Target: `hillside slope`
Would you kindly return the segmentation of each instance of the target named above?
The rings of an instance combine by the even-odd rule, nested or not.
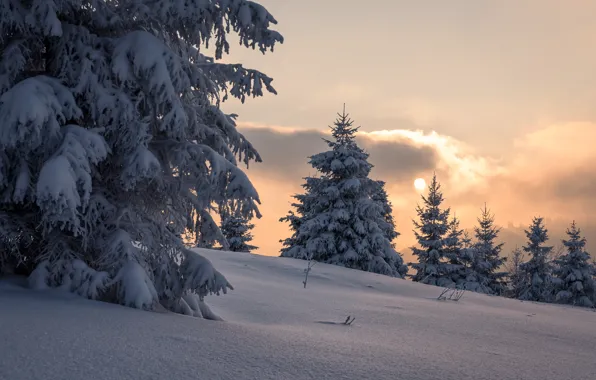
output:
[[[438,288],[322,264],[314,266],[306,290],[302,286],[304,261],[237,253],[201,250],[234,285],[235,290],[224,296],[208,298],[207,302],[226,322],[209,321],[179,315],[147,312],[86,300],[53,291],[40,293],[21,288],[13,281],[0,284],[0,379],[20,380],[129,379],[392,379],[423,380],[430,379],[523,379],[534,380],[591,378],[596,371],[596,313],[589,310],[524,302],[468,293],[458,302],[437,301]],[[341,324],[349,314],[357,319],[350,327]]]

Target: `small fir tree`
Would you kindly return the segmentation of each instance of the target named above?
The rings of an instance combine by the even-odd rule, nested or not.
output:
[[[231,211],[227,210],[220,213],[221,219],[221,231],[228,245],[223,247],[223,249],[236,252],[250,252],[259,248],[249,243],[253,240],[253,236],[250,231],[254,228],[254,224],[250,223],[249,219],[241,215],[235,214]]]
[[[410,264],[416,271],[413,277],[413,281],[440,286],[452,286],[450,266],[446,261],[446,255],[445,248],[448,242],[446,238],[449,230],[449,219],[450,209],[441,210],[441,205],[443,201],[443,195],[440,189],[441,187],[435,175],[428,187],[428,196],[422,196],[423,206],[417,206],[416,211],[420,221],[413,221],[415,228],[415,235],[421,248],[416,247],[412,247],[413,254],[418,258],[418,262]]]
[[[494,225],[494,215],[491,214],[489,209],[485,205],[478,220],[478,225],[474,229],[476,241],[474,247],[477,258],[483,258],[481,263],[478,259],[476,267],[479,277],[483,279],[483,283],[485,286],[485,293],[501,295],[505,289],[505,278],[507,273],[501,270],[501,268],[506,260],[501,254],[503,243],[495,243],[495,240],[498,236],[500,229]]]
[[[567,253],[567,249],[561,240],[561,243],[560,243],[555,246],[553,246],[553,248],[549,254],[547,260],[553,264],[554,265],[556,265],[556,263],[561,257]]]
[[[490,281],[488,274],[490,267],[485,255],[485,252],[477,247],[475,242],[466,252],[466,260],[467,262],[465,274],[465,279],[462,286],[463,289],[475,292],[487,294],[492,294],[491,288],[489,287]]]
[[[465,246],[469,243],[469,239],[462,228],[460,230],[460,220],[454,215],[449,223],[444,252],[447,260],[447,266],[448,270],[451,274],[451,280],[458,286],[462,285],[466,277],[466,271],[467,269],[465,265],[467,251],[469,248]]]
[[[557,279],[556,290],[556,301],[580,306],[593,307],[596,294],[596,283],[593,277],[595,268],[590,261],[590,255],[585,251],[586,239],[581,236],[581,231],[576,225],[575,220],[567,230],[568,239],[562,241],[567,252],[555,260],[556,268],[555,266],[554,274]]]
[[[464,267],[468,267],[473,257],[473,243],[470,234],[467,230],[464,230],[461,239],[462,245],[462,249],[461,260]]]
[[[378,200],[384,196],[380,192],[379,183],[368,177],[372,166],[368,161],[368,155],[354,142],[357,129],[344,110],[331,128],[333,140],[325,140],[331,149],[310,157],[310,164],[319,172],[320,176],[305,178],[306,182],[303,186],[305,193],[293,196],[297,200],[293,205],[295,210],[279,220],[289,222],[293,235],[282,241],[283,245],[280,256],[323,262],[392,276],[403,277],[407,271],[402,259],[392,246],[390,239],[395,233],[388,220],[384,202]]]
[[[528,241],[527,245],[523,247],[524,252],[529,255],[529,260],[520,266],[523,277],[523,283],[520,295],[520,299],[525,300],[545,302],[550,302],[553,297],[553,289],[552,266],[548,259],[553,247],[544,245],[548,238],[548,231],[544,225],[542,217],[534,217],[529,229],[525,230]]]
[[[507,261],[508,281],[508,286],[507,295],[512,298],[520,298],[525,284],[525,275],[520,266],[524,263],[525,257],[524,252],[518,247],[516,247],[511,254],[510,260]]]

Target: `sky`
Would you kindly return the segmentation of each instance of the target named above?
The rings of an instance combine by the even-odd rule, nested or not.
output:
[[[370,162],[375,165],[371,177],[385,180],[400,234],[396,244],[405,258],[411,258],[410,247],[415,243],[412,222],[420,195],[412,184],[417,177],[429,180],[435,171],[444,191],[445,203],[462,220],[462,227],[472,228],[485,202],[503,229],[501,236],[508,250],[525,242],[523,231],[535,215],[544,217],[554,245],[558,245],[567,225],[575,219],[596,249],[596,219],[592,212],[596,204],[596,151],[593,147],[596,136],[596,26],[592,17],[596,12],[596,0],[518,0],[514,1],[462,0],[369,0],[365,2],[305,0],[297,1],[259,0],[280,23],[274,28],[284,34],[285,42],[266,56],[233,43],[227,61],[241,63],[271,76],[278,95],[266,94],[264,98],[249,99],[243,104],[232,100],[221,105],[225,111],[239,114],[238,127],[260,152],[264,162],[251,165],[247,172],[260,194],[262,218],[256,221],[254,233],[259,254],[279,255],[279,240],[289,235],[288,226],[277,221],[291,209],[291,195],[301,191],[302,177],[316,173],[307,163],[307,157],[327,148],[322,140],[345,102],[347,111],[360,129],[359,142],[370,154]]]

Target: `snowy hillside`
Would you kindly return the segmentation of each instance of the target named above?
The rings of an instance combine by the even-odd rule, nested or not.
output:
[[[236,289],[226,296],[207,298],[212,310],[227,322],[208,321],[175,314],[145,312],[115,305],[85,300],[54,291],[43,293],[23,289],[14,281],[0,283],[0,379],[20,380],[193,379],[392,379],[444,379],[526,379],[589,379],[596,373],[596,314],[590,310],[532,303],[468,293],[458,302],[436,301],[440,288],[319,263],[314,267],[305,290],[302,286],[304,261],[227,252],[202,251],[231,282]],[[352,326],[341,325],[348,315],[356,318]]]

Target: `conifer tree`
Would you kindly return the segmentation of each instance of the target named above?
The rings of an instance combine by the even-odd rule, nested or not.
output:
[[[489,294],[494,294],[494,292],[490,286],[491,282],[490,271],[491,267],[487,259],[485,250],[477,246],[477,243],[473,243],[471,247],[467,251],[467,256],[466,277],[462,287],[467,290],[480,293]]]
[[[580,306],[593,307],[596,294],[596,283],[593,277],[595,268],[590,261],[590,255],[585,251],[586,239],[581,236],[581,231],[576,225],[575,220],[565,233],[570,237],[562,242],[566,249],[566,253],[564,254],[555,261],[556,266],[554,271],[554,275],[558,280],[556,284],[556,300],[563,303],[567,303]]]
[[[522,250],[517,246],[513,251],[510,258],[507,262],[508,280],[508,296],[512,298],[520,298],[521,295],[524,288],[525,281],[524,277],[525,277],[524,273],[521,268],[524,261],[524,254]]]
[[[413,281],[440,286],[452,286],[451,271],[449,266],[446,261],[446,254],[445,250],[447,243],[447,234],[449,230],[449,219],[450,209],[441,209],[441,205],[443,201],[443,195],[440,189],[441,187],[435,175],[428,187],[428,196],[422,196],[423,206],[417,206],[417,214],[420,221],[413,221],[415,228],[415,235],[421,248],[416,247],[412,247],[413,254],[418,257],[418,262],[410,264],[416,271],[413,277]]]
[[[241,215],[235,214],[233,211],[223,207],[220,212],[221,222],[221,231],[226,240],[227,244],[223,249],[236,252],[250,252],[259,248],[250,244],[254,236],[250,232],[254,226],[249,220]]]
[[[454,215],[449,223],[445,247],[445,256],[447,260],[447,266],[448,270],[451,274],[451,280],[457,285],[462,285],[465,280],[467,274],[466,259],[468,247],[465,246],[469,243],[469,239],[462,228],[460,230],[460,220]]]
[[[474,229],[476,241],[474,247],[477,258],[482,258],[482,262],[477,262],[476,266],[479,277],[483,279],[488,293],[493,294],[502,294],[505,289],[505,283],[504,278],[508,274],[500,269],[506,260],[501,254],[503,243],[496,244],[495,240],[498,236],[500,229],[494,225],[494,215],[491,214],[489,209],[485,205],[478,220],[478,225]]]
[[[472,246],[472,239],[468,231],[464,230],[463,232],[462,239],[462,243],[464,248],[468,248]]]
[[[528,239],[527,245],[523,246],[523,251],[530,256],[528,261],[520,265],[521,273],[523,277],[523,283],[519,298],[523,300],[546,302],[550,302],[553,297],[553,289],[552,266],[548,259],[550,253],[553,247],[544,245],[548,238],[548,231],[544,225],[542,217],[534,217],[531,225],[525,232]]]
[[[372,166],[368,161],[368,155],[354,142],[357,129],[344,110],[331,128],[333,140],[325,140],[331,150],[311,156],[309,162],[319,173],[319,177],[307,177],[304,186],[305,193],[295,195],[294,211],[279,220],[289,222],[293,235],[282,241],[283,245],[280,256],[323,262],[371,272],[400,277],[404,276],[407,270],[400,255],[394,249],[388,236],[394,235],[383,204],[377,200],[381,197],[378,183],[368,177]]]
[[[231,285],[205,258],[184,247],[180,234],[183,229],[199,238],[202,231],[210,231],[221,241],[222,235],[209,214],[212,205],[235,198],[241,215],[258,215],[258,194],[237,164],[260,160],[258,153],[236,129],[235,116],[226,114],[219,107],[230,95],[243,101],[246,97],[263,95],[264,90],[275,93],[268,76],[240,65],[217,62],[229,51],[228,32],[239,34],[241,44],[265,53],[284,38],[269,27],[277,22],[265,8],[252,1],[121,0],[115,1],[88,0],[28,1],[2,1],[0,5],[0,226],[0,273],[18,269],[28,275],[33,288],[60,287],[90,298],[97,298],[141,308],[154,308],[159,303],[171,311],[200,315],[197,306],[207,294],[225,291]],[[212,45],[215,58],[203,54],[208,42]]]

